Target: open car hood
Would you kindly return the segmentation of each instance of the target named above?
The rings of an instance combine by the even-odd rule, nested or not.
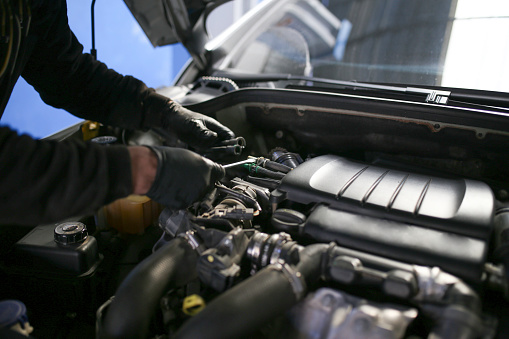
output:
[[[207,17],[213,9],[231,0],[124,0],[129,9],[136,19],[151,42],[154,47],[167,45],[181,42],[186,48],[195,61],[198,68],[203,69],[206,63],[205,45],[208,40],[205,24]]]

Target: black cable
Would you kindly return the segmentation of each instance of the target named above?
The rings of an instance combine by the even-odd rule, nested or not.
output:
[[[97,59],[97,51],[95,48],[95,20],[94,9],[96,0],[92,0],[91,7],[91,33],[92,45],[91,54],[96,61]]]
[[[11,76],[14,71],[14,65],[16,65],[16,62],[20,48],[21,44],[22,35],[22,31],[21,24],[19,20],[16,15],[14,15],[13,36],[14,53],[12,55],[11,64],[12,66],[10,72],[9,76],[10,74]]]
[[[266,188],[271,189],[275,189],[279,186],[280,182],[279,180],[268,178],[264,178],[251,176],[247,176],[245,179],[246,181],[260,186]]]
[[[258,175],[267,177],[272,179],[279,180],[283,179],[285,177],[285,173],[273,171],[254,164],[245,164],[244,167],[248,168],[250,174],[258,174]]]
[[[20,48],[21,44],[22,34],[22,28],[21,26],[23,18],[19,18],[17,14],[14,9],[10,5],[7,1],[7,7],[9,11],[10,9],[12,27],[11,25],[12,43],[13,49],[11,52],[11,56],[9,60],[6,68],[4,72],[8,72],[10,64],[13,67],[10,67],[10,72],[6,75],[9,77],[13,74],[16,62]],[[23,9],[19,8],[20,14],[22,14],[22,10]]]
[[[5,2],[5,4],[3,0],[1,1],[2,15],[2,39],[6,39],[7,49],[5,54],[5,58],[2,62],[0,70],[0,80],[6,72],[10,63],[11,58],[13,53],[14,38],[13,15],[9,2]]]
[[[26,11],[25,9],[26,17],[24,20],[25,24],[24,26],[25,30],[25,36],[28,36],[28,34],[31,22],[31,8],[28,0],[24,0]]]
[[[266,159],[262,158],[260,158],[264,160],[261,160],[259,165],[263,167],[273,171],[277,171],[285,173],[289,173],[292,169],[292,168],[284,164],[273,161]]]

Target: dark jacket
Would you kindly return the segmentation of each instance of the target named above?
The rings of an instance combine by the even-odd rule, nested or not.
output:
[[[153,91],[140,81],[130,76],[123,76],[108,68],[88,54],[83,54],[83,48],[69,28],[67,20],[66,0],[31,0],[29,8],[18,9],[19,1],[7,0],[13,13],[19,13],[19,17],[24,17],[20,26],[21,39],[16,61],[11,60],[8,71],[0,79],[0,117],[4,110],[15,83],[20,75],[39,92],[44,102],[55,107],[62,108],[79,117],[129,129],[142,128],[145,117],[146,105]],[[34,224],[57,221],[67,217],[91,212],[101,206],[118,198],[128,195],[132,190],[132,183],[129,154],[125,147],[104,147],[75,140],[60,142],[32,139],[25,135],[20,135],[6,127],[0,127],[0,224]],[[27,15],[30,10],[32,16],[29,23]]]

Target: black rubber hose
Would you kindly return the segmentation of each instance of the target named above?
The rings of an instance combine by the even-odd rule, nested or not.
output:
[[[251,170],[251,174],[257,174],[261,176],[265,176],[272,179],[279,180],[283,179],[285,177],[285,173],[278,172],[274,171],[258,166],[254,166]]]
[[[298,296],[289,278],[283,271],[274,269],[273,265],[262,270],[254,276],[234,287],[215,299],[199,314],[185,323],[177,333],[177,338],[238,338],[246,336],[262,325],[287,311],[299,301],[301,297],[305,295],[306,285],[316,282],[321,276],[322,259],[329,246],[325,244],[309,245],[301,250],[298,257],[298,262],[291,268],[303,277],[305,282],[302,286],[302,293]],[[290,257],[286,262],[291,263]]]
[[[304,278],[307,284],[312,284],[319,280],[322,275],[322,261],[325,257],[328,250],[330,246],[327,244],[315,244],[307,246],[299,252],[299,261],[296,265],[296,269]],[[286,261],[290,261],[293,253],[289,253],[289,258],[285,258]]]
[[[150,322],[159,304],[161,298],[170,288],[183,285],[197,277],[196,268],[198,255],[184,238],[176,238],[137,265],[129,274],[119,287],[112,302],[107,311],[103,325],[99,332],[99,338],[147,338]]]
[[[297,303],[298,299],[289,280],[283,272],[270,268],[265,268],[252,277],[237,285],[216,298],[201,312],[185,323],[176,334],[177,338],[201,339],[228,338],[241,338],[251,333],[265,323],[273,319],[284,312]]]
[[[270,170],[277,171],[285,173],[289,173],[292,169],[292,168],[283,164],[268,160],[265,160],[261,165],[266,168]]]

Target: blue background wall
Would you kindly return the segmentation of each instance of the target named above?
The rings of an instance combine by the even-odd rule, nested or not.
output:
[[[171,84],[180,69],[189,58],[187,51],[180,45],[153,48],[127,7],[122,0],[97,0],[95,7],[95,14],[96,46],[98,59],[122,74],[134,76],[142,80],[151,87],[157,87]],[[36,138],[44,137],[71,125],[80,120],[65,111],[47,106],[40,98],[37,92],[20,77],[0,122],[1,125],[8,125],[22,133],[26,133]],[[90,11],[91,1],[81,0],[68,0],[68,14],[70,27],[84,47],[84,52],[90,52],[91,46],[91,18]]]

